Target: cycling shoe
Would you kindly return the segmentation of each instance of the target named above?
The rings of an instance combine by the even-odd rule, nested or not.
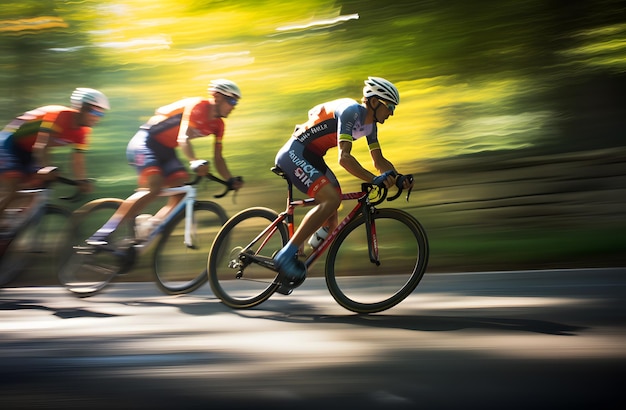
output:
[[[279,279],[281,282],[282,286],[292,289],[301,285],[306,277],[307,270],[303,262],[298,259],[296,254],[291,255],[291,252],[284,249],[277,254],[275,258],[275,265],[278,269],[279,275]]]

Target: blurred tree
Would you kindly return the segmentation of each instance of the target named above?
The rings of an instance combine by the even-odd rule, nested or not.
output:
[[[626,111],[626,102],[623,97],[626,91],[626,6],[619,0],[557,0],[547,1],[525,0],[431,1],[399,0],[374,7],[369,1],[342,0],[342,13],[359,13],[363,24],[355,24],[345,31],[339,30],[335,35],[348,43],[364,37],[372,38],[366,61],[361,67],[365,74],[377,72],[398,80],[449,76],[459,83],[470,83],[501,78],[525,78],[533,86],[527,90],[520,90],[516,103],[498,107],[498,114],[518,114],[526,110],[551,112],[553,128],[532,144],[542,152],[571,151],[624,145],[623,130],[626,123],[622,113]],[[472,107],[466,104],[449,107],[451,114],[476,115]]]
[[[78,81],[97,74],[96,70],[98,57],[90,43],[88,32],[94,22],[90,15],[94,13],[96,3],[91,1],[75,2],[40,1],[10,1],[4,1],[0,14],[0,87],[3,91],[1,97],[0,116],[7,119],[16,114],[35,105],[52,102],[40,102],[40,94],[48,92],[59,92],[66,101]]]

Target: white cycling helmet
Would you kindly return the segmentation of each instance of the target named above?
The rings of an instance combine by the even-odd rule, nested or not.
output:
[[[241,98],[241,92],[238,86],[233,82],[229,80],[223,79],[217,79],[219,80],[214,80],[210,82],[208,89],[209,92],[218,92],[227,96],[238,98]]]
[[[97,90],[89,88],[76,88],[72,94],[70,99],[72,108],[80,110],[84,104],[89,104],[98,107],[102,109],[109,110],[110,108],[109,102],[106,96],[101,92]]]
[[[399,93],[396,87],[390,82],[383,78],[379,77],[369,77],[364,83],[363,93],[364,97],[368,98],[374,96],[378,97],[384,100],[392,103],[398,105],[400,100]]]

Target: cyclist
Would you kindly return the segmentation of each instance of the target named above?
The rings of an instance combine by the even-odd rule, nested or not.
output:
[[[283,284],[292,288],[301,284],[306,275],[306,269],[303,263],[297,259],[298,250],[307,238],[312,236],[319,229],[333,230],[337,224],[337,211],[341,202],[341,189],[336,177],[324,160],[324,156],[329,148],[338,146],[338,163],[351,174],[365,181],[389,187],[396,183],[396,172],[393,164],[384,157],[378,139],[377,126],[394,114],[395,107],[399,104],[399,94],[397,89],[391,82],[379,77],[369,77],[365,82],[361,103],[349,98],[339,99],[317,105],[308,112],[308,122],[296,126],[294,133],[276,155],[276,163],[285,173],[294,186],[316,200],[317,205],[307,213],[291,239],[276,255],[274,261],[284,279]],[[364,168],[351,153],[352,141],[362,137],[366,138],[374,167],[380,174],[376,175]],[[405,189],[412,188],[412,183],[405,179],[401,183]]]
[[[75,179],[79,182],[79,189],[83,192],[89,192],[92,188],[86,177],[86,170],[84,154],[88,146],[88,137],[93,127],[110,107],[107,97],[100,91],[89,88],[76,88],[70,96],[71,108],[59,105],[48,105],[31,110],[18,116],[0,132],[0,185],[2,185],[2,193],[0,197],[0,214],[17,196],[16,192],[24,187],[37,185],[42,182],[36,174],[37,169],[50,165],[50,148],[72,144],[76,147],[72,154],[72,165]]]
[[[138,131],[130,141],[127,147],[127,158],[130,164],[135,167],[138,173],[138,186],[149,189],[138,191],[125,200],[107,223],[87,241],[92,245],[107,245],[109,236],[124,221],[136,217],[140,210],[156,198],[164,187],[182,186],[188,179],[188,174],[183,164],[176,155],[175,148],[179,146],[189,161],[191,170],[201,176],[208,175],[208,162],[197,158],[191,144],[191,139],[214,135],[214,151],[213,162],[220,175],[229,182],[229,187],[236,190],[242,187],[243,183],[240,177],[233,177],[222,155],[222,143],[225,125],[223,119],[229,116],[241,97],[241,91],[234,82],[224,79],[219,79],[210,82],[208,89],[209,98],[195,97],[182,99],[157,109],[155,113]],[[171,196],[165,206],[154,217],[163,218],[183,197]]]

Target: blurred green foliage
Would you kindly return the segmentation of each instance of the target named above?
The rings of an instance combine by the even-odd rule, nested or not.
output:
[[[384,3],[368,0],[306,0],[291,2],[272,0],[230,2],[217,0],[33,1],[6,0],[0,11],[0,116],[6,123],[16,114],[42,104],[67,104],[74,86],[98,87],[109,96],[113,108],[93,132],[89,168],[98,181],[98,196],[126,196],[135,186],[135,176],[124,156],[127,141],[157,107],[184,96],[204,95],[210,79],[224,77],[236,81],[243,90],[243,99],[226,122],[225,154],[232,171],[245,177],[248,184],[235,208],[250,204],[282,207],[281,181],[269,172],[275,153],[314,104],[340,97],[360,98],[362,82],[368,75],[384,76],[398,85],[402,101],[394,116],[379,129],[384,152],[401,171],[428,174],[433,160],[473,157],[489,164],[490,157],[504,152],[518,157],[561,154],[624,147],[626,76],[626,13],[622,2],[614,0],[546,2],[537,0],[463,1],[398,0]],[[193,141],[201,154],[211,158],[211,139]],[[334,163],[332,150],[327,159],[342,181],[352,179]],[[357,143],[353,151],[368,166],[367,148]]]

